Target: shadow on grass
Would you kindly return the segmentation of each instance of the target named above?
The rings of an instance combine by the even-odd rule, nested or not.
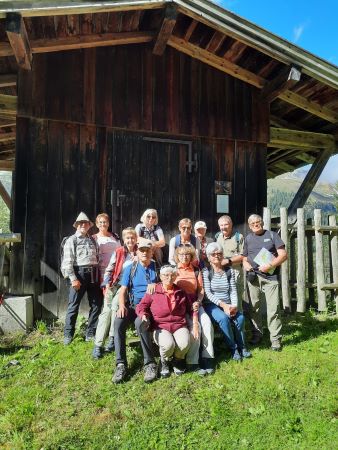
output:
[[[284,337],[283,341],[283,345],[287,346],[295,345],[300,343],[338,330],[338,321],[335,317],[318,316],[314,316],[310,313],[306,313],[303,315],[297,314],[290,316],[283,317],[283,333]]]

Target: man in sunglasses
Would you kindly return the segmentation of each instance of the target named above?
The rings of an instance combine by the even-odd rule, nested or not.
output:
[[[154,261],[152,261],[153,251],[152,241],[144,238],[139,238],[137,245],[137,261],[125,268],[123,272],[119,297],[119,308],[116,314],[114,325],[115,334],[114,335],[116,359],[116,369],[112,379],[113,383],[120,383],[125,380],[127,372],[126,343],[126,330],[129,323],[133,322],[140,338],[144,359],[144,382],[151,382],[155,380],[157,373],[157,367],[155,361],[153,352],[152,337],[148,329],[149,325],[136,316],[136,308],[146,293],[153,294],[157,280],[156,270]]]
[[[193,246],[196,251],[196,257],[197,261],[200,250],[200,243],[198,239],[192,234],[192,221],[188,218],[184,218],[179,221],[178,226],[180,233],[171,239],[169,245],[169,257],[168,259],[170,264],[174,266],[176,264],[174,256],[176,248],[180,246]]]

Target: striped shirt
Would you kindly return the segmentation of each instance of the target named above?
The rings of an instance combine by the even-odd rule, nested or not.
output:
[[[221,302],[223,302],[231,305],[237,307],[238,303],[237,292],[235,278],[235,274],[233,270],[234,269],[230,269],[231,273],[230,284],[228,281],[228,277],[226,272],[215,272],[210,282],[209,278],[209,270],[205,267],[202,272],[204,288],[207,300],[219,306]]]

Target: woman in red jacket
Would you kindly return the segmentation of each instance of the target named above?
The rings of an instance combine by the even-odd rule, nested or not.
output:
[[[154,294],[146,294],[138,305],[136,309],[137,314],[143,321],[148,322],[154,331],[154,340],[159,345],[161,360],[161,377],[165,378],[170,375],[169,362],[173,356],[173,370],[176,375],[182,375],[185,370],[185,356],[189,350],[190,342],[189,331],[186,320],[186,314],[193,315],[192,306],[191,302],[187,297],[184,291],[180,289],[174,284],[177,274],[177,269],[171,266],[167,265],[161,268],[160,273],[161,283],[157,283]]]

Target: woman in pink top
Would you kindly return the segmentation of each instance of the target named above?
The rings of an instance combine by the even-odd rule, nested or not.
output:
[[[99,257],[100,279],[100,283],[103,279],[105,270],[108,265],[112,255],[121,244],[119,238],[119,237],[116,233],[112,233],[108,231],[109,225],[110,223],[108,214],[104,213],[100,213],[96,218],[96,225],[99,230],[100,231],[92,236],[96,240],[99,250]]]
[[[191,345],[186,357],[187,368],[197,373],[202,376],[214,372],[214,351],[213,347],[214,331],[213,326],[209,317],[202,306],[204,295],[203,283],[200,269],[193,264],[195,257],[195,251],[194,247],[188,244],[182,244],[176,248],[174,256],[177,266],[177,277],[175,283],[186,292],[193,304],[195,310],[198,310],[198,320],[201,333],[199,333],[200,338],[198,340],[191,338]],[[199,365],[199,350],[202,341],[202,359],[200,367]],[[192,334],[193,332],[194,324],[188,317],[187,320]]]

